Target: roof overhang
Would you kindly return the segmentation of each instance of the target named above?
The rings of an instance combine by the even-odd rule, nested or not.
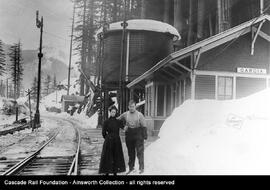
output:
[[[213,36],[192,45],[175,52],[171,54],[164,59],[159,62],[153,67],[147,71],[139,77],[135,79],[126,86],[130,88],[143,80],[147,79],[148,78],[155,72],[159,70],[163,67],[172,62],[179,63],[179,61],[185,58],[194,54],[194,52],[197,52],[197,54],[200,54],[216,47],[248,33],[251,32],[253,26],[257,24],[266,20],[270,21],[270,17],[267,13],[266,15],[262,15],[258,17],[239,25]],[[270,38],[268,35],[267,37],[263,37],[266,38]],[[187,68],[185,69],[189,69],[191,68]],[[263,34],[265,33],[260,32]]]

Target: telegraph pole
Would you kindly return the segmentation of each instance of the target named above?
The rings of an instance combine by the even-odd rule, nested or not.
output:
[[[41,72],[41,60],[43,56],[42,51],[42,42],[43,26],[43,18],[42,16],[40,21],[39,18],[39,13],[40,12],[36,11],[36,24],[37,28],[40,28],[40,44],[38,56],[39,60],[38,71],[38,82],[37,97],[37,101],[35,117],[35,128],[41,127],[40,126],[40,114],[39,110],[40,94]]]
[[[71,66],[72,50],[73,37],[74,25],[75,9],[75,0],[74,2],[73,11],[72,26],[71,36],[70,47],[69,63],[68,74],[68,86],[67,95],[69,95],[70,85],[70,78]]]

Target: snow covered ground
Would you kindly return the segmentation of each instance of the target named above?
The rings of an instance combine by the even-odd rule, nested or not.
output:
[[[86,116],[84,112],[83,112],[80,114],[79,115],[76,111],[73,116],[65,112],[59,113],[54,113],[44,112],[43,115],[46,116],[51,116],[59,118],[66,119],[78,122],[79,126],[83,128],[96,128],[98,123],[98,113],[96,113],[91,117]]]
[[[42,144],[49,139],[49,136],[55,132],[59,127],[55,121],[53,120],[43,120],[42,125],[43,126],[39,128],[34,131],[33,133],[31,129],[28,129],[16,132],[14,134],[10,134],[2,136],[0,136],[0,157],[3,157],[15,159],[17,158],[24,157],[31,152],[35,151]]]
[[[5,104],[7,105],[8,103],[11,107],[13,105],[12,101],[14,100],[12,99],[8,99],[1,97],[0,98],[0,130],[1,130],[5,127],[6,127],[5,125],[11,124],[16,120],[16,116],[14,115],[5,115],[3,109]],[[29,111],[26,105],[24,105],[24,101],[21,100],[23,99],[18,99],[17,101],[20,106],[21,112],[24,112],[18,115],[18,119],[24,118],[29,116],[28,115]]]
[[[60,109],[61,109],[61,98],[63,95],[67,95],[67,90],[63,89],[61,90],[57,90],[54,92],[43,98],[42,97],[40,108],[41,111],[45,111],[47,107],[48,108],[53,107]],[[74,95],[79,92],[79,85],[77,84],[76,83],[77,78],[71,78],[70,82],[71,86],[70,87],[70,95],[74,94]],[[68,84],[67,79],[59,83],[65,86]]]
[[[46,108],[55,107],[59,109],[61,109],[61,99],[62,95],[66,95],[67,91],[63,89],[64,90],[59,90],[52,93],[42,99],[41,106],[44,109],[41,109],[42,115],[48,116],[52,116],[61,118],[74,120],[78,122],[82,127],[87,128],[96,128],[97,126],[98,119],[98,115],[96,112],[90,119],[86,114],[84,109],[79,115],[76,111],[73,116],[65,112],[59,113],[51,113],[46,111]],[[77,78],[71,78],[70,85],[71,83],[70,91],[70,95],[74,94],[79,93],[79,84],[77,84]],[[60,84],[67,86],[67,79],[63,81]]]
[[[197,174],[201,175],[216,174],[249,174],[270,174],[270,104],[270,89],[268,89],[242,99],[226,101],[204,100],[187,101],[181,106],[175,109],[171,116],[164,122],[159,134],[160,138],[149,146],[145,152],[145,174],[152,175],[168,175]]]

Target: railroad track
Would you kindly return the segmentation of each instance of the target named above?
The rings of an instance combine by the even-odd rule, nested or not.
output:
[[[52,143],[56,139],[57,135],[63,131],[63,127],[62,129],[57,131],[57,132],[50,136],[49,140],[45,143],[36,151],[29,156],[25,158],[21,158],[12,160],[1,160],[0,162],[1,164],[7,166],[4,168],[2,168],[2,172],[4,172],[0,175],[70,175],[74,172],[73,165],[74,167],[73,160],[78,156],[77,152],[76,154],[65,155],[59,156],[58,155],[54,156],[40,156],[41,151],[50,148],[49,145],[52,145]],[[79,133],[75,127],[74,128],[76,131],[77,142],[79,145],[80,138]]]
[[[77,130],[78,135],[80,140],[77,147],[76,154],[73,161],[74,166],[73,167],[72,172],[70,172],[70,175],[98,175],[99,164],[102,146],[104,141],[100,129],[84,129],[75,127]],[[76,124],[74,121],[66,120],[64,121],[66,121],[76,126]]]
[[[1,171],[0,167],[0,173],[3,172],[1,175],[97,175],[99,162],[103,140],[100,129],[92,129],[84,131],[81,136],[81,129],[77,126],[76,122],[64,119],[61,120],[71,123],[76,132],[76,137],[77,141],[76,152],[68,156],[51,156],[41,157],[40,152],[46,148],[56,137],[61,131],[57,131],[54,135],[53,134],[45,144],[32,154],[28,157],[14,160],[0,160],[0,164],[4,164],[7,166]]]

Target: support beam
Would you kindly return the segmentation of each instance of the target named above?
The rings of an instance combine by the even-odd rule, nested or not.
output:
[[[262,31],[259,31],[259,36],[263,38],[269,42],[270,42],[270,36]]]
[[[176,72],[181,75],[184,74],[184,73],[180,71],[172,65],[167,66],[172,69]]]
[[[259,25],[259,26],[255,34],[255,35],[252,40],[251,49],[251,55],[254,55],[254,48],[257,37],[265,21],[264,19]]]
[[[191,69],[186,66],[182,64],[178,61],[174,61],[173,63],[174,63],[181,67],[189,72],[191,72]]]
[[[194,69],[197,69],[198,64],[200,59],[201,53],[201,48],[199,49],[195,52],[194,53],[194,63],[195,61]]]
[[[215,100],[218,100],[218,77],[219,76],[215,75]]]
[[[195,88],[196,74],[195,76],[194,72],[191,72],[190,76],[191,80],[191,99],[194,100],[195,100]]]
[[[236,88],[237,90],[236,85],[236,76],[233,76],[233,99],[236,99]]]
[[[129,81],[129,56],[130,52],[129,54],[130,50],[130,32],[127,32],[126,47],[126,73],[125,80],[126,82]]]

